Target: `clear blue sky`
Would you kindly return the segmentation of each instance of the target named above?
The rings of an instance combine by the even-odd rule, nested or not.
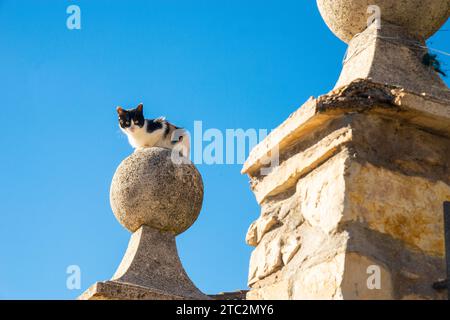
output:
[[[323,94],[331,89],[338,77],[346,46],[329,31],[321,19],[314,1],[198,0],[81,0],[75,1],[33,0],[0,0],[0,103],[1,107],[0,208],[0,298],[73,299],[95,282],[111,278],[125,251],[130,235],[114,218],[109,205],[109,185],[116,166],[133,151],[117,127],[115,105],[134,106],[141,101],[146,105],[146,117],[165,116],[175,124],[191,129],[195,120],[202,120],[204,129],[251,128],[274,128],[310,96]],[[249,188],[247,177],[240,175],[241,165],[199,165],[205,187],[205,197],[202,211],[197,223],[177,240],[184,267],[196,285],[206,293],[245,289],[251,248],[245,244],[245,235],[249,224],[259,216],[259,208]],[[71,4],[80,5],[82,12],[82,31],[66,29],[66,7]],[[71,291],[66,288],[66,267],[73,264],[81,266],[83,289]],[[432,47],[450,52],[450,32],[442,31],[432,38]],[[448,57],[441,56],[443,62],[450,64]],[[450,29],[449,23],[442,29]]]

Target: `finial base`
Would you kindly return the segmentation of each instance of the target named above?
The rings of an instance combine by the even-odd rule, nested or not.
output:
[[[191,281],[183,268],[177,251],[174,233],[160,231],[144,225],[132,235],[126,252],[123,259],[111,281],[97,283],[83,294],[78,299],[103,299],[122,300],[133,299],[180,300],[206,300],[210,298],[202,293]]]
[[[382,23],[382,29],[378,29],[373,25],[360,34],[354,37],[350,43],[341,74],[336,86],[338,88],[349,84],[358,79],[369,79],[374,82],[395,86],[419,94],[424,94],[437,98],[450,101],[450,91],[438,74],[431,66],[427,66],[423,63],[423,59],[428,50],[424,43],[419,42],[415,38],[408,34],[404,28],[386,23]]]

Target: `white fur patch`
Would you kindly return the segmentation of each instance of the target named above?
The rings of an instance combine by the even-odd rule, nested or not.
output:
[[[133,123],[129,128],[124,129],[120,127],[121,130],[127,135],[130,145],[134,148],[157,147],[167,148],[172,150],[176,147],[181,150],[184,157],[188,157],[190,153],[190,146],[189,135],[185,134],[182,135],[182,140],[176,144],[172,143],[172,137],[170,133],[167,137],[164,137],[164,133],[166,130],[168,123],[163,119],[166,119],[162,117],[157,119],[163,123],[162,129],[158,129],[150,133],[147,130],[148,120],[145,120],[145,125],[141,128]]]

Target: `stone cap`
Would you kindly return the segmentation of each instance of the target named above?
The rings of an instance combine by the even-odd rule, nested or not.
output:
[[[369,5],[377,5],[381,10],[381,20],[403,27],[412,35],[417,39],[423,41],[430,37],[443,25],[450,15],[450,0],[317,0],[317,4],[320,12],[327,25],[337,37],[348,43],[356,34],[361,32],[366,29],[368,25],[367,21],[371,15],[367,12]]]
[[[437,99],[426,95],[421,95],[409,92],[401,88],[373,82],[369,80],[358,79],[347,85],[334,90],[329,93],[318,98],[311,97],[305,104],[296,111],[252,150],[240,173],[254,176],[260,168],[264,166],[264,162],[270,152],[278,147],[280,151],[289,146],[298,139],[312,132],[329,121],[347,113],[374,113],[390,117],[402,119],[430,131],[450,137],[450,101]]]

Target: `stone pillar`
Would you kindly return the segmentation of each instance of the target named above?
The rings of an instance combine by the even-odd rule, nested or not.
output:
[[[182,267],[176,248],[175,236],[187,230],[195,221],[200,213],[203,197],[203,185],[201,176],[192,163],[176,164],[171,160],[171,150],[159,148],[146,148],[137,150],[120,164],[115,174],[111,185],[110,200],[113,211],[119,222],[132,233],[128,248],[119,267],[110,281],[96,283],[78,298],[88,300],[104,299],[113,300],[141,300],[145,299],[162,300],[210,299],[195,287]]]
[[[447,293],[434,291],[431,284],[446,277],[444,258],[443,202],[450,199],[450,100],[446,99],[448,91],[433,69],[421,69],[417,82],[408,69],[420,66],[420,54],[414,60],[412,55],[400,56],[398,62],[403,62],[404,73],[391,74],[386,65],[393,62],[381,59],[383,53],[374,49],[372,57],[352,62],[355,68],[344,69],[337,89],[318,98],[312,98],[296,111],[251,152],[243,170],[251,178],[251,187],[261,208],[261,216],[250,227],[245,241],[255,248],[250,259],[248,299],[443,299]],[[389,33],[403,40],[404,33],[422,40],[434,33],[450,14],[450,1],[408,1],[318,0],[322,15],[334,32],[348,42],[355,34],[364,48],[364,35],[374,31],[357,24],[367,19],[365,3],[379,5],[389,20],[377,34]],[[279,164],[266,176],[262,170],[271,154],[279,156]],[[421,2],[427,3],[428,9],[417,14],[421,6],[413,7]],[[375,42],[369,37],[365,43],[369,46],[386,45]],[[426,16],[431,12],[438,12],[445,17]],[[426,87],[427,79],[435,85]],[[353,72],[364,79],[353,78]]]

